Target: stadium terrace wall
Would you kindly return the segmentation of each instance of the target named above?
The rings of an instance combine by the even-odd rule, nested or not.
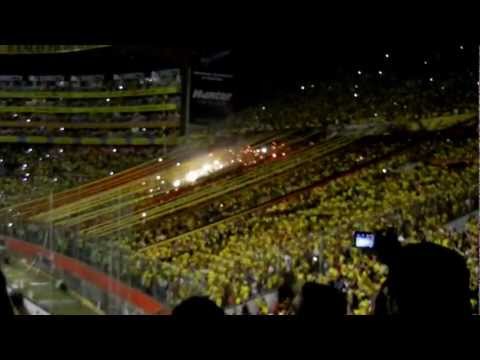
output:
[[[132,106],[118,106],[86,107],[77,107],[33,106],[4,106],[0,107],[0,113],[17,113],[40,114],[102,114],[125,113],[141,113],[165,111],[173,111],[177,110],[177,105],[172,103],[172,104],[165,103],[167,104],[142,105]]]
[[[40,260],[37,266],[63,279],[68,286],[97,304],[107,314],[133,314],[131,313],[151,315],[156,314],[161,315],[165,315],[169,313],[168,308],[153,298],[136,289],[134,289],[108,276],[77,260],[51,251],[36,245],[20,240],[0,235],[0,241],[4,242],[7,250],[17,256],[30,259],[38,257]]]
[[[41,90],[37,91],[0,91],[0,98],[16,98],[39,99],[91,99],[137,97],[161,95],[177,94],[181,92],[181,87],[162,87],[160,88],[155,88],[134,90],[114,91],[45,91]]]

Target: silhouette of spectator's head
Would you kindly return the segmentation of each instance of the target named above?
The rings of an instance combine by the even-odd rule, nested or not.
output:
[[[472,315],[469,284],[470,275],[464,258],[458,252],[427,242],[403,247],[396,258],[395,266],[390,267],[389,276],[386,283],[386,294],[380,294],[376,307],[376,314],[381,315],[387,314],[412,315],[436,315],[467,316]]]
[[[307,283],[303,286],[301,303],[297,315],[304,317],[315,317],[319,316],[326,317],[340,317],[347,314],[347,302],[345,294],[333,287],[314,283]]]
[[[13,310],[7,290],[7,286],[6,279],[2,271],[0,269],[0,317],[13,316]]]
[[[220,316],[224,316],[224,311],[220,308],[212,301],[205,297],[193,297],[186,300],[176,307],[172,312],[172,316],[183,317],[205,317]]]

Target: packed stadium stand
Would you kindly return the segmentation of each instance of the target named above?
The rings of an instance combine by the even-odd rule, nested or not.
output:
[[[296,90],[272,101],[254,105],[231,113],[206,137],[185,133],[186,97],[185,69],[152,69],[148,71],[108,74],[66,75],[0,75],[0,238],[10,262],[64,282],[69,304],[73,295],[94,305],[74,304],[79,313],[130,314],[167,314],[186,299],[205,295],[228,314],[294,314],[298,308],[298,295],[283,299],[279,290],[287,284],[296,295],[307,282],[331,286],[346,296],[349,314],[364,315],[373,313],[376,298],[390,271],[373,256],[353,246],[352,234],[357,231],[379,232],[393,226],[402,245],[430,242],[453,250],[464,257],[470,273],[469,284],[472,313],[478,313],[478,154],[478,106],[472,74],[468,70],[389,82],[387,73],[365,78],[359,70],[343,80],[303,83]],[[73,311],[52,309],[52,313],[67,314]],[[7,281],[14,271],[11,263]]]

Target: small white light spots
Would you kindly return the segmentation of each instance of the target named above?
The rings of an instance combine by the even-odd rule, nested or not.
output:
[[[112,171],[110,171],[109,174],[111,176],[113,176],[115,173]]]
[[[54,177],[53,180],[53,182],[58,182],[58,178],[56,177]]]
[[[63,147],[62,149],[61,147],[59,150],[59,153],[63,153],[64,151]]]
[[[383,169],[382,171],[385,175],[387,173],[387,169]]]
[[[63,127],[62,127],[58,130],[62,132],[66,129]]]
[[[180,167],[181,165],[180,161],[179,163],[178,161],[176,164],[177,167]]]
[[[161,176],[159,175],[157,175],[156,178],[156,180],[161,180]]]
[[[261,107],[262,111],[266,111],[266,107],[264,106]]]
[[[116,153],[117,151],[116,147],[115,149],[114,147],[112,150],[113,153]]]
[[[147,217],[147,213],[145,212],[143,212],[142,215],[143,218],[146,218]]]
[[[158,161],[159,162],[163,162],[163,158],[159,158]]]
[[[359,96],[359,94],[357,93],[355,93],[353,94],[354,98],[358,98]]]
[[[303,85],[299,88],[303,91],[306,89],[304,85]]]
[[[123,90],[124,89],[123,85],[119,85],[118,88],[118,90]]]
[[[428,61],[426,59],[424,62],[424,65],[428,65]]]
[[[107,98],[106,101],[108,103],[112,100],[109,98]]]
[[[359,75],[362,75],[362,71],[358,70],[360,71],[357,71],[358,76]]]
[[[390,58],[390,54],[386,53],[388,54],[385,54],[385,58],[388,59]]]
[[[176,180],[173,182],[173,186],[176,188],[177,188],[181,185],[181,181],[180,180]]]
[[[11,223],[8,223],[8,227],[10,228],[13,227],[13,223],[9,222]]]
[[[464,51],[462,50],[464,50],[464,46],[462,45],[460,45],[460,50]]]
[[[381,70],[379,70],[378,73],[381,77],[383,75],[383,71]]]
[[[30,117],[29,119],[28,117],[26,120],[27,123],[30,123],[31,121]]]

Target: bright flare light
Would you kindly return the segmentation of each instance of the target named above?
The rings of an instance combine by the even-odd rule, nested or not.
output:
[[[181,183],[181,182],[180,180],[176,180],[173,182],[173,186],[176,188],[180,187]]]
[[[192,183],[196,181],[199,177],[199,173],[196,171],[189,171],[191,172],[187,173],[186,178],[185,176],[186,181]]]

